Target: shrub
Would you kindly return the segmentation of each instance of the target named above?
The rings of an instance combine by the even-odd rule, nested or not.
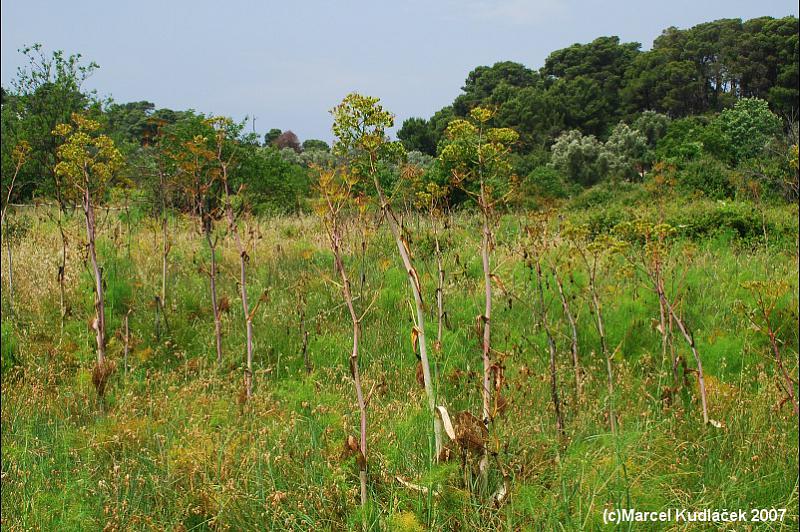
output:
[[[284,159],[284,152],[296,153],[290,149],[279,152],[270,148],[258,150],[248,156],[241,164],[247,168],[241,173],[248,176],[246,183],[247,198],[251,201],[253,213],[260,214],[283,214],[295,212],[301,210],[302,200],[308,193],[309,187],[309,181],[306,170],[300,166]]]
[[[728,168],[721,162],[713,158],[706,156],[687,163],[677,174],[678,187],[688,192],[700,191],[706,196],[713,199],[720,199],[732,197],[735,191]]]
[[[540,166],[528,174],[527,178],[523,180],[522,187],[522,192],[524,196],[529,197],[559,198],[565,198],[570,195],[571,190],[564,181],[563,175],[553,168],[546,166]]]
[[[703,153],[703,145],[700,139],[700,133],[705,125],[705,121],[698,117],[689,117],[670,122],[665,135],[657,142],[655,153],[657,160],[672,161],[696,159]]]
[[[781,121],[779,117],[771,112],[766,101],[756,98],[745,98],[738,101],[733,108],[723,110],[715,121],[719,123],[719,128],[729,140],[731,152],[735,162],[739,162],[756,156],[762,152],[769,140],[781,131]]]
[[[677,228],[680,234],[693,238],[700,238],[726,232],[730,232],[743,239],[759,238],[763,233],[762,219],[752,205],[746,203],[732,202],[718,202],[712,205],[701,202],[687,208],[679,209],[667,222]],[[773,228],[766,228],[771,232]]]
[[[579,130],[572,130],[561,134],[552,147],[551,167],[559,171],[570,181],[586,186],[590,186],[603,180],[608,174],[609,167],[608,162],[603,152],[603,144],[593,135],[584,136]]]
[[[650,110],[646,110],[639,115],[633,122],[631,127],[645,136],[649,148],[654,148],[659,140],[665,136],[671,119],[666,115]]]
[[[644,134],[621,121],[614,128],[608,140],[603,147],[603,152],[608,161],[610,171],[613,178],[619,178],[632,181],[640,179],[642,172],[649,157],[648,141]]]

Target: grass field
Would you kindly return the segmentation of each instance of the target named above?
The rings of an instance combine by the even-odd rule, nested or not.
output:
[[[641,275],[627,267],[624,258],[603,252],[598,282],[609,348],[613,351],[615,394],[610,398],[586,288],[587,274],[558,231],[565,222],[585,223],[592,233],[603,233],[625,219],[656,216],[656,201],[644,189],[632,188],[613,199],[604,191],[587,193],[550,214],[548,247],[533,248],[524,229],[537,222],[522,212],[501,218],[492,260],[497,275],[492,342],[505,368],[505,411],[494,420],[487,446],[497,455],[488,483],[490,492],[502,485],[501,470],[508,474],[509,496],[500,507],[464,486],[464,471],[476,467],[476,458],[434,463],[431,424],[413,353],[411,293],[388,229],[373,216],[362,255],[359,230],[348,226],[346,253],[358,307],[365,310],[361,367],[365,390],[370,392],[368,430],[369,506],[359,509],[357,465],[343,450],[347,436],[358,433],[358,410],[347,364],[352,335],[324,231],[313,216],[245,220],[241,227],[249,246],[250,297],[268,294],[255,315],[255,383],[253,400],[240,401],[245,337],[238,294],[238,256],[232,240],[222,238],[220,292],[230,307],[223,315],[223,364],[216,365],[208,280],[199,270],[209,257],[202,238],[189,218],[173,217],[166,319],[159,317],[153,299],[160,289],[161,245],[159,223],[139,213],[102,212],[98,247],[106,281],[110,357],[117,365],[102,406],[93,388],[94,336],[86,324],[93,312],[92,276],[85,262],[80,212],[67,219],[67,315],[62,325],[57,274],[62,242],[52,212],[43,207],[18,209],[13,215],[13,300],[8,285],[8,250],[3,243],[2,527],[9,530],[357,530],[365,521],[371,530],[590,530],[603,527],[603,509],[787,509],[783,522],[748,524],[754,529],[796,530],[798,522],[798,420],[780,389],[768,338],[751,326],[746,316],[754,301],[744,283],[756,280],[785,285],[773,315],[785,361],[796,377],[798,364],[797,205],[758,208],[749,203],[675,200],[665,216],[678,230],[670,248],[668,285],[694,335],[707,379],[710,417],[722,426],[703,425],[694,373],[674,396],[661,400],[672,373],[662,355],[658,300]],[[445,269],[444,305],[449,317],[440,352],[433,352],[438,398],[452,412],[480,412],[481,352],[474,324],[483,304],[479,217],[463,211],[452,216],[443,238]],[[545,268],[544,297],[557,346],[558,386],[565,417],[565,436],[558,436],[550,393],[547,340],[539,322],[535,278],[522,256],[539,256]],[[414,216],[406,220],[427,306],[429,339],[436,336],[435,265],[430,220]],[[586,374],[582,399],[578,401],[569,349],[569,331],[549,266],[558,267],[577,320],[580,360]],[[130,309],[130,371],[123,371],[123,318]],[[698,522],[648,525],[677,530],[713,528]],[[673,349],[694,368],[687,344],[676,334]],[[616,436],[609,431],[608,408],[611,399],[620,422]],[[308,369],[303,354],[303,331],[308,331]],[[426,489],[407,487],[398,478]]]

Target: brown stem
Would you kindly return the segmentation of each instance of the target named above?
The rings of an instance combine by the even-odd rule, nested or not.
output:
[[[211,263],[209,272],[212,308],[214,316],[215,330],[215,340],[217,359],[217,363],[221,365],[222,359],[221,332],[221,318],[218,305],[216,283],[217,268],[216,261],[216,239],[212,239],[211,234],[210,221],[208,221],[204,231],[206,240],[211,253]]]
[[[355,310],[351,291],[350,282],[341,257],[341,238],[338,225],[334,216],[329,234],[332,249],[334,253],[334,261],[342,281],[342,291],[351,319],[353,331],[353,346],[349,361],[350,370],[355,386],[360,415],[360,449],[361,456],[357,458],[359,469],[361,500],[361,505],[365,507],[367,500],[367,413],[360,375],[359,366],[360,320]]]
[[[128,358],[130,343],[129,318],[131,311],[129,309],[124,318],[124,343],[123,366],[123,370],[126,374],[128,371]]]
[[[607,387],[609,398],[609,421],[612,434],[616,434],[616,416],[614,408],[614,377],[611,357],[608,354],[602,314],[602,309],[597,292],[595,281],[595,274],[596,270],[594,266],[590,269],[589,286],[591,294],[592,303],[595,315],[596,325],[600,341],[601,356],[605,359],[607,375]]]
[[[676,313],[674,309],[667,299],[660,285],[657,285],[658,295],[674,320],[689,346],[695,360],[697,367],[697,372],[698,384],[700,391],[702,412],[704,424],[709,424],[709,419],[708,410],[706,389],[701,359],[697,351],[693,335],[688,329],[684,322]]]
[[[796,415],[800,416],[800,409],[794,388],[795,384],[792,378],[784,366],[782,356],[778,347],[775,331],[771,327],[767,320],[768,334],[775,359],[785,383],[785,386],[787,394],[792,403],[793,408]]]
[[[567,318],[570,327],[571,335],[571,351],[576,387],[576,398],[579,403],[582,395],[582,385],[581,370],[579,358],[577,328],[576,323],[564,291],[563,284],[554,266],[553,271],[564,313]]]
[[[434,232],[435,244],[435,252],[437,264],[437,288],[436,292],[437,306],[437,336],[436,345],[438,350],[441,350],[442,343],[444,316],[443,299],[444,277],[444,272],[442,256],[438,234],[437,232]]]
[[[302,355],[307,373],[311,373],[312,369],[308,351],[308,339],[309,333],[306,327],[306,321],[305,317],[306,312],[305,305],[305,301],[303,301],[304,306],[301,311],[300,324],[300,329],[302,340]]]
[[[162,305],[166,305],[167,301],[167,285],[168,263],[168,257],[171,247],[168,234],[168,222],[166,212],[164,212],[162,220],[162,256],[161,301]]]
[[[246,328],[246,358],[245,381],[246,396],[249,400],[252,396],[253,364],[253,339],[252,316],[248,302],[247,293],[247,280],[246,265],[248,261],[248,254],[239,234],[231,202],[226,163],[221,162],[222,173],[222,177],[225,193],[225,208],[228,220],[229,230],[233,233],[240,257],[240,292]]]
[[[7,211],[15,183],[17,177],[21,168],[24,163],[24,159],[20,157],[17,161],[13,175],[10,181],[9,188],[8,188],[6,200],[2,208],[2,212],[0,215],[0,228],[5,221]]]
[[[85,216],[89,254],[93,269],[95,281],[95,320],[93,327],[96,333],[97,355],[98,366],[103,366],[105,362],[105,349],[106,345],[105,328],[104,297],[104,293],[102,273],[97,260],[95,237],[96,231],[95,214],[94,207],[92,203],[87,179],[87,184],[83,193],[83,207]]]
[[[491,328],[492,295],[491,276],[489,249],[491,237],[491,230],[489,224],[489,216],[486,210],[487,206],[481,199],[484,208],[483,225],[483,236],[481,246],[481,252],[484,280],[485,309],[482,317],[483,325],[482,350],[483,367],[484,371],[482,396],[483,406],[483,423],[488,428],[490,420],[490,409],[491,393],[490,380],[491,362],[490,358],[491,344],[490,340]]]
[[[542,275],[541,267],[538,259],[535,264],[536,268],[539,299],[540,305],[540,322],[546,334],[549,351],[549,366],[551,395],[551,399],[553,403],[556,420],[556,427],[559,434],[564,436],[564,424],[563,415],[561,411],[560,400],[558,392],[556,358],[556,345],[550,330],[548,322],[547,311],[544,301]]]
[[[422,367],[424,387],[428,400],[430,413],[433,419],[435,446],[437,460],[442,448],[441,422],[435,412],[436,404],[435,392],[432,381],[426,341],[424,317],[424,308],[421,293],[420,279],[412,263],[410,255],[401,233],[394,213],[386,198],[382,187],[379,181],[374,156],[370,160],[374,185],[377,191],[382,210],[395,240],[414,298],[416,314],[416,326],[418,333],[418,341],[420,360]]]
[[[61,238],[61,261],[59,265],[58,274],[61,318],[60,329],[62,337],[67,313],[65,287],[67,246],[67,238],[63,226],[63,216],[64,210],[63,205],[59,202],[59,213],[58,226]]]
[[[12,248],[8,225],[6,222],[6,238],[7,252],[8,274],[9,300],[9,313],[13,321],[14,313],[13,307],[14,299],[13,267]]]

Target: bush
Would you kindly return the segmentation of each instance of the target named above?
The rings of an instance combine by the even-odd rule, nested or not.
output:
[[[769,141],[781,131],[781,119],[770,111],[767,101],[756,98],[745,98],[738,101],[733,108],[723,110],[715,121],[728,139],[732,156],[737,163],[756,156],[762,152]]]
[[[705,120],[699,117],[688,117],[670,122],[666,133],[657,143],[655,153],[657,160],[669,161],[690,160],[697,158],[703,153],[703,143],[699,137],[705,125]]]
[[[612,177],[631,181],[639,180],[646,163],[650,159],[647,139],[645,135],[639,131],[628,126],[625,122],[620,122],[615,127],[603,148],[610,170]]]
[[[257,150],[249,155],[241,164],[245,168],[242,174],[248,177],[245,181],[247,197],[251,204],[253,212],[257,214],[285,214],[300,211],[304,199],[308,194],[310,185],[307,170],[300,166],[285,160],[282,153],[270,148]],[[294,153],[291,149],[287,151]]]
[[[734,202],[729,203],[718,202],[709,209],[708,204],[699,203],[692,207],[681,209],[668,222],[679,230],[680,234],[693,238],[705,237],[719,233],[730,232],[743,239],[759,238],[763,233],[762,220],[751,204]],[[771,232],[775,227],[768,227],[767,230]]]
[[[569,180],[584,186],[590,186],[603,180],[608,175],[609,165],[603,149],[603,144],[593,135],[584,136],[579,130],[572,130],[561,134],[553,145],[550,166],[560,172]]]
[[[713,158],[706,156],[691,161],[684,165],[677,173],[678,187],[687,192],[701,191],[705,196],[714,199],[720,199],[733,197],[735,191],[728,168],[721,162]]]
[[[522,192],[525,197],[531,197],[554,198],[559,199],[568,197],[571,191],[564,181],[563,175],[551,167],[545,166],[540,166],[529,173],[522,183]]]

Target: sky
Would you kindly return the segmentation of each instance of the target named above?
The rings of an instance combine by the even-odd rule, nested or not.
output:
[[[329,110],[351,91],[380,97],[385,107],[396,115],[398,125],[411,116],[429,117],[456,97],[468,73],[475,67],[509,59],[538,70],[549,53],[577,42],[584,43],[604,35],[617,35],[625,42],[640,42],[646,50],[665,27],[686,27],[721,18],[798,15],[798,2],[782,0],[680,0],[652,2],[629,0],[394,0],[211,1],[202,0],[74,1],[0,0],[0,82],[9,86],[24,58],[17,50],[27,44],[42,43],[46,49],[77,53],[101,66],[84,86],[120,102],[147,100],[163,107],[226,115],[239,120],[255,117],[255,131],[262,133],[271,128],[292,129],[301,139],[314,138],[331,139]]]

